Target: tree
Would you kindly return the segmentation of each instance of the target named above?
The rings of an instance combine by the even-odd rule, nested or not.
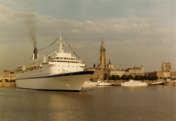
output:
[[[112,76],[111,76],[107,79],[112,80]]]
[[[117,80],[120,80],[121,79],[119,75],[117,75]]]
[[[107,80],[107,77],[104,77],[104,80]]]
[[[126,80],[127,78],[126,74],[125,76],[124,74],[121,78],[122,80]]]
[[[154,78],[151,74],[148,79],[151,80],[155,79]]]
[[[129,80],[134,78],[130,75],[128,75],[127,78]]]
[[[94,79],[90,79],[90,81],[94,82]]]
[[[146,74],[144,77],[145,80],[148,80],[148,76]]]
[[[140,76],[138,75],[136,75],[135,78],[135,80],[140,80]]]
[[[142,74],[140,77],[140,80],[144,80],[144,76]]]
[[[117,76],[116,75],[112,75],[112,78],[113,80],[117,80]]]
[[[158,78],[155,74],[153,77],[153,80],[157,80]]]

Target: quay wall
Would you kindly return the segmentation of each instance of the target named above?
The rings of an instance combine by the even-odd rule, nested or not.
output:
[[[176,86],[176,81],[166,81],[165,80],[164,85],[169,86]]]
[[[127,80],[115,80],[117,81],[113,80],[109,80],[109,83],[114,83],[114,86],[121,86],[121,83],[129,81]],[[165,81],[164,84],[166,86],[176,86],[176,81]],[[143,80],[145,81],[141,80],[135,80],[138,81],[149,83],[155,82],[158,80],[152,80],[154,81],[150,80]]]
[[[14,82],[0,82],[0,87],[16,87],[16,83]]]

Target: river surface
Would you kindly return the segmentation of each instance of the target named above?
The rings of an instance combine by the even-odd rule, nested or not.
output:
[[[13,88],[0,88],[0,121],[63,121],[176,121],[176,87],[166,86],[158,86],[136,87],[129,87],[113,86],[108,87],[96,87],[84,88],[79,92],[48,91],[34,90],[23,89]]]

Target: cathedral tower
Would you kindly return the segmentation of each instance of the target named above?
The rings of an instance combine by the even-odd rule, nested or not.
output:
[[[98,67],[99,68],[104,68],[102,69],[106,68],[106,53],[104,43],[102,39],[102,41],[100,51],[100,61]]]

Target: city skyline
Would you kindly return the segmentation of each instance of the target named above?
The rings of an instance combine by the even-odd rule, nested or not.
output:
[[[18,67],[27,63],[30,59],[32,55],[34,47],[33,48],[32,37],[37,42],[37,46],[39,49],[47,46],[59,37],[60,30],[62,32],[62,36],[69,42],[72,47],[87,65],[87,67],[93,66],[94,62],[98,66],[99,62],[100,49],[102,38],[106,49],[106,62],[110,59],[115,69],[123,69],[141,66],[143,64],[146,72],[153,71],[160,71],[162,68],[162,62],[171,62],[171,69],[176,69],[176,47],[176,43],[175,39],[176,35],[176,25],[175,21],[176,17],[176,2],[173,0],[131,0],[133,1],[126,0],[122,1],[118,0],[83,0],[85,1],[77,0],[74,1],[70,0],[49,0],[51,1],[44,0],[34,1],[36,0],[24,1],[20,0],[15,2],[12,0],[7,1],[0,1],[0,19],[1,23],[0,28],[0,49],[1,47],[0,56],[0,72],[6,69],[13,71]],[[55,45],[51,49],[47,49],[39,54],[49,53],[57,49]],[[65,51],[69,51],[67,47]]]

